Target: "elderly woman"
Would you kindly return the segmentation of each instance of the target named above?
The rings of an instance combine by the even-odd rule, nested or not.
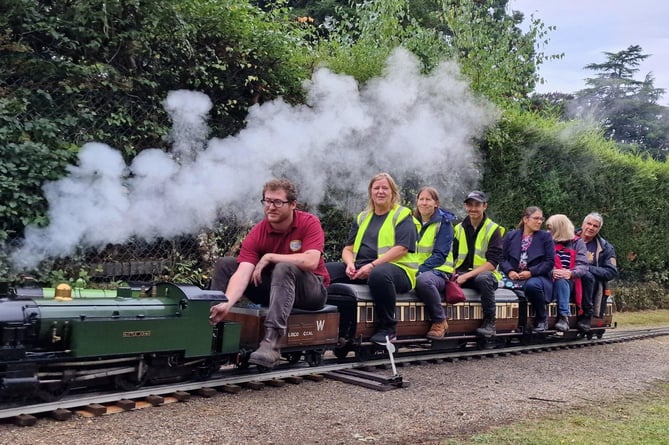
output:
[[[415,291],[418,298],[423,301],[432,322],[431,326],[426,335],[428,339],[440,339],[446,334],[448,327],[446,316],[442,303],[442,297],[445,292],[446,280],[450,279],[454,269],[452,264],[445,263],[453,241],[453,231],[452,222],[455,218],[454,214],[439,207],[440,203],[439,195],[436,189],[432,187],[423,187],[418,192],[414,216],[418,222],[419,237],[416,252],[416,258],[419,265]]]
[[[552,300],[552,271],[554,267],[554,260],[555,250],[553,240],[549,233],[540,230],[544,219],[542,210],[538,207],[528,207],[524,211],[517,229],[510,232],[505,236],[503,243],[503,259],[500,265],[503,272],[512,280],[522,282],[522,290],[535,311],[534,327],[533,332],[542,334],[546,329],[547,315],[546,304]]]
[[[343,263],[326,263],[332,283],[342,282],[368,285],[375,305],[376,329],[370,340],[379,344],[385,344],[387,339],[392,342],[396,336],[395,306],[397,293],[409,292],[415,285],[417,267],[413,253],[416,247],[417,231],[410,209],[399,205],[400,198],[397,185],[389,173],[379,173],[372,178],[368,187],[368,206],[355,219],[342,254]]]
[[[555,329],[561,332],[566,332],[569,328],[569,322],[568,318],[570,314],[569,305],[570,297],[573,292],[578,311],[582,312],[582,301],[583,291],[581,279],[588,271],[587,249],[583,240],[574,235],[574,225],[565,214],[554,214],[545,222],[553,239],[555,246],[555,266],[552,273],[553,283],[553,297],[558,303],[558,319],[555,325]]]

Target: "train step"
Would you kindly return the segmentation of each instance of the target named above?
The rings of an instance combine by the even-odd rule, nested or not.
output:
[[[401,388],[407,388],[410,384],[402,379],[402,375],[385,376],[381,376],[371,372],[353,369],[346,369],[324,373],[328,378],[342,382],[356,385],[379,391],[384,391]]]

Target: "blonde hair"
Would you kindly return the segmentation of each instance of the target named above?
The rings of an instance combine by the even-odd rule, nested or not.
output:
[[[572,240],[574,237],[574,226],[570,219],[565,214],[556,214],[549,217],[546,224],[555,242],[564,242]]]
[[[377,174],[371,178],[368,187],[368,200],[367,211],[374,211],[374,203],[372,197],[372,187],[375,182],[382,179],[386,179],[388,182],[392,193],[391,199],[392,207],[399,203],[400,200],[399,189],[396,183],[392,177],[389,173],[382,172]]]

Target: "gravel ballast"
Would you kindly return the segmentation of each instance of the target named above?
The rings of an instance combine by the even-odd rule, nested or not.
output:
[[[398,368],[404,380],[411,384],[408,388],[380,392],[330,380],[266,388],[260,391],[246,389],[237,394],[219,393],[211,398],[192,397],[187,403],[178,403],[92,418],[76,417],[63,422],[43,418],[34,427],[21,427],[6,423],[0,424],[0,439],[6,444],[97,444],[353,444],[357,443],[402,444],[436,443],[449,437],[483,431],[490,427],[552,412],[565,412],[573,408],[620,400],[652,387],[656,382],[669,382],[669,335],[638,341],[504,357],[475,359],[450,363],[412,365]],[[391,375],[391,369],[378,371]]]

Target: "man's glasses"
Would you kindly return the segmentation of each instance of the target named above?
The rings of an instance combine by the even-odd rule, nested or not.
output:
[[[290,200],[282,201],[284,200],[274,199],[275,200],[269,199],[264,199],[260,200],[261,204],[265,207],[269,207],[272,205],[276,208],[280,208],[287,204],[291,202]]]

